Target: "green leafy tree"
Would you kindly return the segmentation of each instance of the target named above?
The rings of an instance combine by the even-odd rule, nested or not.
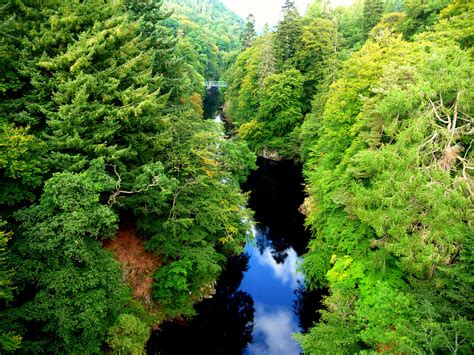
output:
[[[172,314],[184,313],[188,315],[193,313],[192,306],[195,300],[202,296],[202,290],[213,282],[219,273],[227,256],[241,252],[246,239],[246,234],[248,229],[249,211],[241,207],[246,205],[246,197],[241,194],[239,184],[254,165],[254,156],[244,144],[225,140],[218,128],[211,122],[202,122],[183,121],[177,130],[173,150],[169,151],[166,160],[167,168],[177,176],[178,184],[164,206],[165,213],[157,209],[144,209],[139,218],[139,228],[147,235],[151,236],[147,246],[164,258],[168,265],[156,271],[155,278],[154,294],[159,303]],[[188,134],[190,139],[182,139]]]
[[[7,246],[8,242],[11,238],[11,233],[5,233],[4,231],[0,231],[0,303],[5,304],[13,300],[12,280],[14,275],[8,264],[7,256],[8,256]],[[3,317],[1,322],[0,320],[0,349],[6,351],[15,351],[20,347],[21,341],[21,337],[13,332],[6,330],[8,328],[7,324],[3,324],[5,321]],[[4,225],[3,224],[0,220],[0,225]],[[5,312],[2,310],[0,315]]]
[[[17,127],[13,124],[7,123],[6,120],[0,119],[0,169],[2,182],[0,189],[0,204],[12,207],[21,202],[34,200],[35,196],[34,191],[42,182],[42,175],[45,169],[41,158],[44,153],[45,147],[44,143],[33,135],[29,134],[28,128],[21,127]],[[5,211],[6,215],[9,212]]]
[[[430,1],[410,0],[405,0],[403,3],[403,9],[407,16],[407,20],[405,22],[405,28],[404,32],[407,37],[411,38],[418,33],[427,31],[437,22],[440,11],[448,5],[452,1],[446,0],[434,0]]]
[[[189,40],[199,55],[199,64],[189,63],[200,69],[199,74],[209,80],[218,80],[222,74],[240,46],[239,35],[244,24],[242,20],[234,13],[225,7],[220,1],[214,0],[173,0],[165,2],[166,8],[171,10],[173,13],[170,18],[165,21],[165,25],[175,30],[175,37]]]
[[[145,345],[150,333],[149,327],[143,322],[135,316],[128,314],[123,314],[118,317],[117,323],[109,329],[108,334],[107,343],[112,350],[113,353],[118,354],[124,354],[122,353],[137,355],[145,354]]]
[[[23,347],[32,351],[43,349],[54,351],[98,352],[109,328],[115,321],[128,299],[130,293],[123,283],[119,265],[108,252],[104,251],[99,240],[114,236],[117,229],[118,217],[110,207],[101,203],[101,193],[113,190],[116,182],[105,173],[103,160],[93,161],[89,169],[80,174],[66,173],[55,174],[46,184],[39,204],[18,212],[17,217],[21,224],[19,236],[15,241],[13,251],[16,256],[17,274],[17,286],[20,292],[26,292],[34,285],[34,296],[9,315],[23,332],[27,326],[35,325],[35,334],[25,337]]]
[[[267,40],[260,37],[254,45],[240,54],[235,63],[231,68],[228,80],[229,86],[226,92],[226,97],[228,101],[228,108],[226,112],[231,119],[239,124],[245,123],[254,117],[259,107],[259,98],[261,85],[268,74],[273,73],[273,62],[271,53],[266,52],[270,56],[266,61],[267,65],[260,67],[261,63],[260,43]],[[266,42],[267,48],[271,51],[268,47],[270,43]],[[260,68],[263,70],[260,73]]]
[[[273,74],[266,79],[258,114],[259,119],[264,122],[265,128],[269,130],[272,137],[283,137],[293,130],[300,123],[302,118],[301,107],[301,102],[303,79],[301,75],[297,70],[292,69],[279,74]]]
[[[365,2],[362,0],[354,0],[353,5],[348,7],[342,6],[337,7],[334,11],[334,16],[337,21],[339,30],[343,38],[343,47],[347,50],[359,50],[365,42],[367,33],[364,29],[364,6]]]
[[[332,20],[317,18],[308,25],[303,27],[303,31],[294,57],[294,62],[305,78],[304,86],[304,91],[302,99],[303,107],[303,112],[306,113],[311,110],[311,103],[315,95],[327,90],[327,85],[331,80],[331,75],[337,68],[337,54],[340,49],[342,40],[338,31],[336,23]]]
[[[431,38],[439,38],[440,42],[423,40],[431,34],[422,35],[413,43],[402,40],[397,33],[401,17],[396,16],[394,22],[386,20],[362,49],[345,62],[337,80],[330,88],[317,135],[305,136],[316,141],[306,143],[310,148],[305,169],[307,173],[310,211],[307,221],[317,233],[303,262],[307,282],[312,286],[330,284],[330,295],[325,299],[326,310],[322,311],[322,321],[307,334],[297,337],[306,351],[323,352],[358,352],[365,348],[390,352],[454,352],[469,353],[472,349],[472,313],[467,288],[473,281],[471,274],[463,272],[471,267],[472,220],[472,178],[468,172],[473,155],[469,147],[473,137],[469,129],[472,112],[471,81],[472,67],[468,50],[462,51],[455,42],[433,33]]]

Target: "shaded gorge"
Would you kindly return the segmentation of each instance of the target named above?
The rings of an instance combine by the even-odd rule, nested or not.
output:
[[[153,334],[148,344],[148,353],[154,354],[208,353],[212,354],[299,354],[301,350],[299,346],[292,338],[293,333],[306,330],[316,318],[316,310],[319,306],[319,297],[304,290],[302,275],[296,271],[301,255],[304,254],[309,235],[304,226],[304,217],[298,210],[304,199],[303,182],[300,166],[288,161],[277,162],[259,158],[258,163],[258,170],[251,174],[243,189],[250,192],[249,207],[255,212],[252,232],[255,238],[246,245],[244,254],[230,258],[216,285],[216,294],[210,299],[205,300],[195,306],[197,315],[189,320],[172,321],[162,324],[161,329]]]

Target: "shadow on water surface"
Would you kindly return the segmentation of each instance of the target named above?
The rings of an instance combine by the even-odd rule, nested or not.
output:
[[[243,277],[243,273],[248,267],[249,255],[243,254],[229,259],[227,267],[219,279],[214,297],[203,301],[194,307],[198,315],[185,324],[177,322],[168,322],[161,325],[162,331],[153,334],[147,346],[148,353],[153,354],[240,354],[252,338],[253,321],[254,315],[253,301],[249,294],[238,289]]]
[[[303,202],[305,197],[303,186],[304,181],[301,172],[301,167],[290,161],[275,161],[258,158],[258,170],[251,175],[242,188],[246,191],[250,191],[249,207],[255,212],[254,218],[257,230],[265,234],[266,238],[261,238],[260,242],[266,241],[271,244],[276,261],[284,262],[285,257],[285,251],[290,248],[294,249],[299,257],[305,253],[309,238],[309,234],[304,226],[304,216],[299,212],[299,208]],[[264,247],[260,244],[259,248]]]
[[[292,334],[308,328],[316,318],[316,308],[320,307],[319,296],[304,290],[302,275],[297,272],[297,268],[310,236],[304,227],[304,218],[298,210],[304,199],[303,180],[300,167],[289,161],[276,162],[263,159],[258,159],[258,169],[250,176],[243,189],[250,192],[249,206],[254,212],[254,230],[255,242],[248,244],[245,249],[247,254],[230,258],[226,269],[218,281],[215,296],[196,305],[197,316],[185,322],[168,322],[162,325],[162,331],[154,333],[149,342],[147,350],[152,354],[179,354],[194,353],[219,354],[300,354],[300,348],[292,339]]]
[[[205,119],[213,119],[219,110],[222,105],[222,96],[219,91],[219,89],[214,87],[206,90],[206,93],[203,100],[204,116]]]

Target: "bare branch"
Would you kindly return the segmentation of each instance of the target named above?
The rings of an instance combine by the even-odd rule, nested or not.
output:
[[[122,180],[120,175],[117,171],[116,165],[112,165],[115,173],[117,177],[116,188],[116,189],[109,198],[108,201],[108,205],[111,206],[115,204],[118,197],[122,195],[130,195],[145,192],[152,188],[160,185],[160,180],[162,179],[158,176],[154,176],[151,182],[144,188],[135,191],[131,191],[123,190],[120,189]]]

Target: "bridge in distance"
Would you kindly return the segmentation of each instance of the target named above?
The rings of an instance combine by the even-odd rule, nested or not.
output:
[[[227,82],[223,81],[205,81],[205,86],[207,89],[216,88],[224,88],[228,86]]]

